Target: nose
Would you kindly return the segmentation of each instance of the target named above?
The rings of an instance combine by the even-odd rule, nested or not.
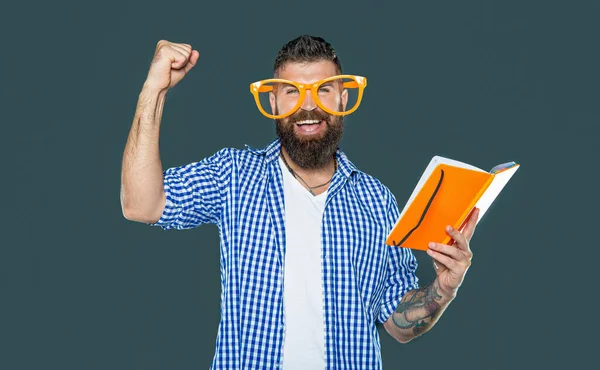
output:
[[[310,90],[307,90],[305,96],[304,100],[302,103],[301,107],[303,110],[310,111],[314,110],[317,106],[313,98]]]

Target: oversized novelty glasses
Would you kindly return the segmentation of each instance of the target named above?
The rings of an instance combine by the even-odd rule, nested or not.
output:
[[[310,96],[316,105],[329,114],[338,116],[347,115],[355,111],[360,104],[367,81],[365,77],[352,75],[337,75],[309,84],[305,84],[283,79],[268,79],[255,82],[250,85],[250,90],[254,97],[259,111],[268,118],[279,119],[289,116],[301,107],[307,96],[307,90],[310,90]],[[346,109],[343,109],[343,102],[346,98]],[[275,111],[270,107],[275,106]]]

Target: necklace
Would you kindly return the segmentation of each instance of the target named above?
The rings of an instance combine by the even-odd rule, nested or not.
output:
[[[283,154],[283,152],[280,152],[280,155],[289,171],[294,177],[300,180],[305,184],[309,191],[314,197],[315,195],[313,189],[319,188],[324,186],[328,184],[332,181],[333,177],[333,174],[331,179],[324,183],[316,186],[309,186],[304,179],[295,172],[288,163]],[[335,160],[335,155],[334,157],[334,175],[337,170],[337,160]]]

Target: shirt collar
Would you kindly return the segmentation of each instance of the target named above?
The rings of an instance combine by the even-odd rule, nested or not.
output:
[[[277,160],[280,152],[281,146],[280,139],[276,138],[269,144],[265,148],[259,149],[253,148],[246,144],[245,146],[248,151],[252,153],[260,156],[264,156],[267,163],[270,163]],[[336,156],[338,163],[338,170],[340,174],[347,178],[351,177],[353,173],[360,175],[361,171],[351,162],[343,151],[339,147],[336,152]]]

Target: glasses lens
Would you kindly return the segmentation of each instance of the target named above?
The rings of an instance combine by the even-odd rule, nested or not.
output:
[[[297,104],[300,94],[299,90],[294,85],[280,82],[266,82],[268,83],[263,83],[259,89],[259,101],[263,110],[269,114],[274,115],[282,115],[290,113]],[[272,108],[271,102],[275,105],[275,112]]]
[[[358,94],[359,90],[357,81],[352,78],[345,77],[341,77],[327,82],[320,85],[317,93],[320,101],[327,108],[332,111],[337,112],[349,111],[357,105],[358,99]],[[343,106],[344,97],[348,98],[347,99],[345,110]]]

